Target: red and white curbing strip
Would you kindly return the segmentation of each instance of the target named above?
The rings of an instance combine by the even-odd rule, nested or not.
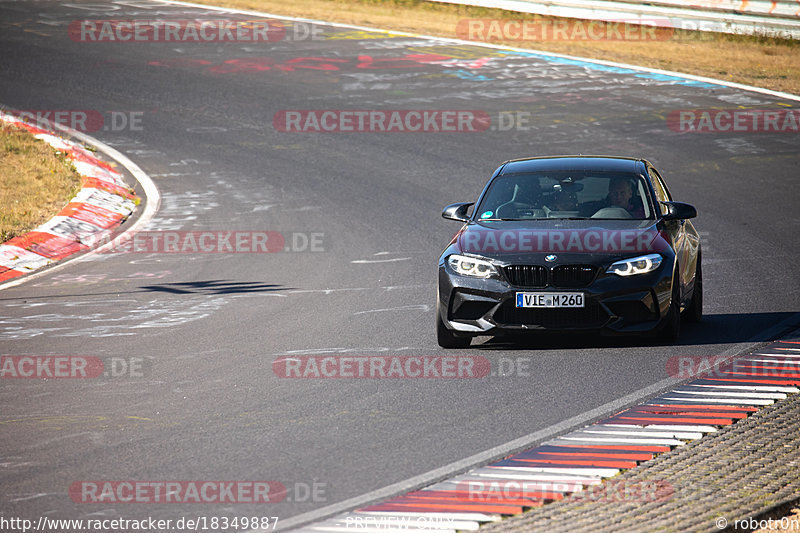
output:
[[[21,276],[73,254],[91,248],[90,244],[108,240],[114,228],[130,216],[136,206],[138,198],[124,181],[123,176],[108,163],[98,158],[78,143],[58,136],[53,132],[30,124],[12,115],[0,112],[0,121],[29,131],[37,138],[47,142],[56,150],[66,154],[81,177],[81,190],[55,217],[26,234],[12,239],[0,245],[0,282]]]
[[[671,497],[673,490],[666,482],[654,483],[651,492],[636,494],[637,484],[623,485],[624,495],[614,494],[619,486],[604,492],[600,486],[603,482],[660,454],[748,417],[763,408],[800,391],[800,329],[737,360],[737,365],[721,367],[658,396],[586,426],[488,464],[411,491],[291,530],[304,532],[393,531],[453,531],[478,530],[484,524],[498,521],[553,501],[584,496],[582,500],[622,497],[632,502],[657,501]]]

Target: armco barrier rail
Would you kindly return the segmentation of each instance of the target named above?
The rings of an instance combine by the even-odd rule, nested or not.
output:
[[[794,39],[800,39],[800,0],[603,0],[428,0],[434,2],[497,8],[512,11],[550,16],[629,23],[681,29],[740,34],[753,34]]]

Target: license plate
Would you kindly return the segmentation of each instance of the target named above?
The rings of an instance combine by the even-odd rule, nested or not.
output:
[[[516,295],[516,308],[584,308],[584,293],[567,292],[563,293],[541,292],[518,292]]]

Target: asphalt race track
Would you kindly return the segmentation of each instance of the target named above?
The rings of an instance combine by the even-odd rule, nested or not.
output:
[[[105,127],[87,133],[127,155],[154,179],[162,203],[149,231],[273,231],[283,233],[289,250],[272,253],[122,253],[101,255],[0,292],[0,354],[5,355],[77,355],[144,360],[142,375],[89,379],[3,379],[0,385],[0,507],[4,516],[82,518],[270,515],[285,520],[402,481],[560,423],[668,378],[667,360],[679,355],[716,355],[753,340],[800,309],[798,135],[784,132],[678,133],[665,120],[674,110],[724,108],[793,109],[797,101],[674,77],[455,43],[329,26],[286,23],[286,38],[271,43],[85,42],[69,37],[70,22],[85,19],[249,19],[253,18],[149,1],[75,2],[0,0],[0,104],[20,110],[93,110],[106,116]],[[459,354],[487,357],[495,375],[474,379],[287,379],[276,376],[272,362],[285,355],[443,355],[433,332],[437,257],[459,226],[439,216],[446,203],[474,200],[491,172],[503,160],[524,156],[574,153],[642,156],[661,170],[676,200],[694,203],[700,214],[695,223],[703,236],[706,318],[700,325],[685,325],[679,345],[667,347],[644,342],[548,337],[520,344],[481,341]],[[270,504],[82,503],[69,496],[70,486],[84,480],[172,481],[179,480],[275,480],[290,489],[286,500]],[[354,132],[284,132],[275,118],[287,110],[467,110],[492,120],[478,131]],[[110,124],[110,114],[141,119],[136,127]]]

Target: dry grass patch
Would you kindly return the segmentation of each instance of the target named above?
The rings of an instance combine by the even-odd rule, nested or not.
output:
[[[513,41],[500,44],[625,63],[710,77],[792,93],[800,95],[800,43],[790,40],[698,32],[676,31],[665,40],[625,41]],[[535,16],[501,10],[433,3],[420,0],[295,0],[288,2],[281,0],[196,0],[205,4],[262,11],[270,13],[331,21],[447,37],[459,37],[457,29],[460,20],[477,18],[495,19],[531,20],[546,24],[556,20],[570,20]]]
[[[60,211],[80,189],[80,178],[69,159],[58,153],[48,144],[35,138],[29,132],[3,124],[0,128],[0,200],[0,243],[27,232],[48,220]]]

